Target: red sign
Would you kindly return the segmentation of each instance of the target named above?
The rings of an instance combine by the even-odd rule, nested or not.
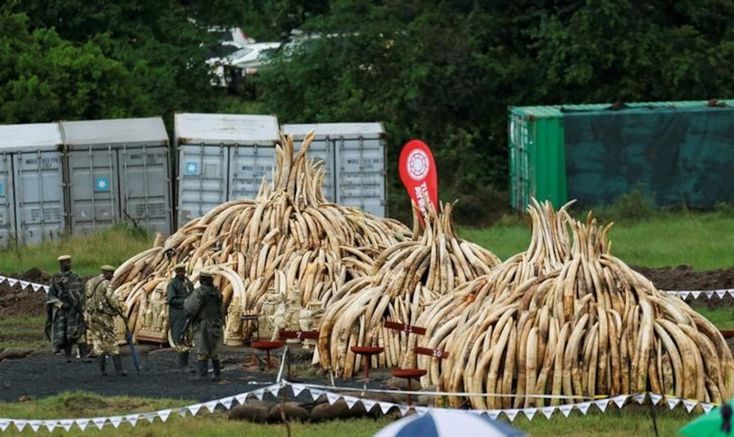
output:
[[[414,333],[414,334],[423,335],[426,333],[426,329],[422,327],[411,325],[403,324],[386,320],[384,323],[384,326],[389,329],[405,332],[409,334]]]
[[[443,359],[448,358],[449,352],[443,350],[433,349],[421,347],[415,347],[414,351],[417,354],[423,355],[427,355],[436,358]]]
[[[401,180],[405,186],[410,197],[424,215],[426,212],[426,204],[430,201],[433,206],[434,210],[438,210],[438,193],[437,170],[433,156],[428,146],[422,140],[410,140],[402,149],[399,160],[399,172]]]

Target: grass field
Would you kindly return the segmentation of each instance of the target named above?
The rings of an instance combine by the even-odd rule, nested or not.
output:
[[[194,403],[194,401],[121,397],[101,397],[90,393],[74,392],[28,402],[0,403],[1,416],[22,419],[58,419],[121,415],[135,412],[144,413],[169,408],[175,408]],[[621,412],[611,405],[604,414],[593,407],[586,416],[574,410],[567,419],[557,412],[548,420],[539,413],[531,422],[523,416],[518,416],[513,425],[528,432],[533,436],[606,436],[653,435],[653,426],[649,408],[628,404]],[[121,435],[144,436],[170,436],[187,435],[216,436],[235,435],[262,436],[286,436],[284,424],[257,424],[227,420],[226,413],[217,411],[213,415],[204,410],[195,418],[188,416],[181,418],[174,412],[165,424],[157,420],[152,425],[141,419],[133,429],[128,423],[122,424],[114,433]],[[321,423],[290,423],[293,436],[342,436],[349,437],[370,436],[390,422],[388,418],[376,419],[359,419]],[[687,414],[682,408],[671,411],[664,407],[657,407],[656,411],[657,425],[661,436],[674,436],[678,429],[696,416]],[[109,435],[114,429],[109,425],[101,432],[91,424],[84,435]],[[56,430],[59,435],[65,432]]]
[[[45,338],[43,332],[45,320],[44,316],[38,317],[0,317],[0,349],[17,348],[39,349],[40,348],[50,348],[49,343]]]

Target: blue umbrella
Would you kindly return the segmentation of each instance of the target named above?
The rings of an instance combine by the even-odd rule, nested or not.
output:
[[[460,435],[490,437],[501,436],[517,437],[526,435],[523,432],[501,422],[493,420],[488,417],[474,414],[460,410],[452,410],[436,409],[422,416],[415,415],[404,418],[389,425],[378,432],[374,437],[426,437],[453,436]]]

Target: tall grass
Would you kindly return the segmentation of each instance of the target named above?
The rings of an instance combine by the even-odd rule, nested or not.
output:
[[[5,249],[0,252],[0,272],[7,274],[20,274],[33,267],[38,268],[46,272],[54,272],[58,270],[57,257],[63,254],[72,255],[73,270],[83,276],[98,274],[100,265],[107,264],[115,266],[119,265],[130,257],[150,247],[152,243],[153,236],[131,227],[120,225],[93,234],[65,237],[58,241],[49,241],[37,246]]]

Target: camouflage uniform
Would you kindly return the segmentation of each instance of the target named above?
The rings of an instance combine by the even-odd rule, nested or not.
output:
[[[47,304],[50,327],[50,335],[55,351],[66,349],[68,355],[72,345],[83,340],[85,330],[84,317],[84,296],[82,280],[77,274],[70,270],[63,272],[57,272],[52,278],[48,294],[50,302],[56,299],[60,302],[60,307],[51,303]]]
[[[88,329],[93,345],[94,350],[96,354],[101,355],[106,354],[111,355],[119,355],[120,351],[115,330],[114,318],[122,313],[122,308],[117,299],[113,296],[110,281],[106,279],[103,274],[91,279],[87,284],[87,294],[88,298],[86,306],[89,323]]]
[[[211,276],[208,281],[202,275],[201,284],[185,301],[184,308],[186,316],[192,319],[194,333],[194,343],[199,363],[199,376],[203,378],[207,372],[208,359],[212,359],[214,372],[213,379],[218,381],[220,368],[219,353],[223,343],[223,326],[225,311],[221,291],[211,283]]]
[[[181,352],[187,352],[191,347],[191,340],[190,335],[186,335],[182,342],[179,340],[186,324],[187,317],[184,311],[184,303],[186,299],[193,291],[193,285],[189,279],[185,277],[181,278],[176,275],[169,283],[167,289],[167,302],[169,306],[169,327],[172,338],[175,344],[176,351]]]

